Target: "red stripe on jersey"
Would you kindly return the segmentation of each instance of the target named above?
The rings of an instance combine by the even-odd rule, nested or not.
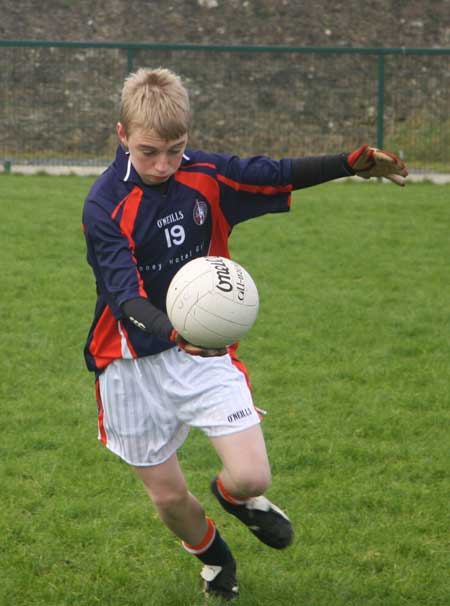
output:
[[[204,196],[209,203],[211,207],[213,222],[210,247],[208,253],[209,255],[222,256],[229,258],[228,239],[230,232],[230,227],[220,207],[219,198],[220,200],[220,189],[216,180],[212,177],[206,174],[199,172],[186,172],[180,169],[174,176],[175,180],[197,191]]]
[[[107,439],[106,432],[104,426],[104,409],[103,404],[101,398],[99,381],[98,377],[95,382],[95,388],[96,396],[98,411],[98,427],[101,441],[105,446],[107,443]]]
[[[133,259],[136,265],[136,271],[140,296],[147,298],[147,294],[144,288],[144,284],[140,273],[137,268],[137,263],[134,256],[135,244],[133,234],[136,218],[143,195],[143,191],[137,186],[123,199],[122,199],[111,214],[111,218],[114,219],[118,216],[119,211],[123,206],[123,210],[119,225],[121,231],[126,237],[129,243],[129,246],[133,255]]]
[[[122,357],[121,336],[118,330],[118,324],[110,308],[106,306],[101,315],[95,327],[89,347],[89,351],[94,359],[96,368],[101,369],[105,368],[111,362],[115,359]]]
[[[122,215],[120,221],[120,228],[122,232],[127,238],[130,244],[131,249],[134,251],[135,245],[133,233],[136,218],[143,195],[143,191],[138,187],[136,185],[124,200],[124,205]]]
[[[214,164],[210,163],[197,163],[193,164],[186,166],[183,167],[183,170],[192,168],[193,167],[205,167],[210,168],[216,170],[217,168],[218,167]]]
[[[230,179],[222,175],[218,175],[217,179],[226,185],[238,191],[243,191],[253,193],[260,193],[266,195],[273,195],[279,193],[287,193],[292,191],[292,185],[278,186],[256,185],[244,184]]]
[[[129,194],[119,202],[111,214],[111,218],[114,220],[117,216],[117,215],[121,208],[125,203],[127,199]]]
[[[139,271],[136,266],[136,272],[138,280],[139,290],[139,294],[141,297],[148,298],[147,292],[145,290],[143,281],[141,275]],[[134,255],[133,258],[135,260]]]

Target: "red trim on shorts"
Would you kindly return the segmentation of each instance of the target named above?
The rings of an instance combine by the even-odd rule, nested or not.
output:
[[[243,373],[246,380],[247,385],[250,391],[252,391],[252,386],[250,381],[249,374],[248,370],[244,363],[235,355],[238,347],[238,343],[235,343],[227,348],[228,353],[229,353],[232,363],[239,371]],[[268,412],[258,407],[253,404],[253,406],[258,415],[260,421],[263,421],[264,417]]]
[[[236,355],[236,351],[238,347],[238,343],[235,343],[230,346],[227,349],[231,359],[232,363],[239,371],[243,373],[247,383],[249,389],[251,392],[252,387],[249,376],[248,370],[244,363],[239,359],[238,359]]]
[[[107,442],[107,438],[106,433],[104,426],[104,409],[101,397],[100,391],[99,378],[97,378],[95,382],[95,390],[97,403],[98,413],[98,426],[100,438],[102,443],[106,446]]]
[[[204,553],[209,549],[212,544],[214,540],[216,535],[216,531],[214,523],[212,519],[207,516],[205,516],[206,521],[208,526],[207,531],[203,539],[199,544],[194,546],[182,541],[183,547],[190,553],[196,555],[200,555]]]

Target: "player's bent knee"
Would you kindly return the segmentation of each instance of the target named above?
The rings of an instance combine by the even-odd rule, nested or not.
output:
[[[252,497],[262,495],[268,488],[270,486],[271,480],[270,470],[264,468],[259,470],[253,469],[249,469],[248,472],[242,473],[242,472],[233,477],[235,496]]]

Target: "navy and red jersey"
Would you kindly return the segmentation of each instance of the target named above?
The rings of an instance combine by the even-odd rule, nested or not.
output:
[[[211,255],[229,257],[228,239],[233,227],[242,221],[269,213],[289,211],[292,187],[291,159],[277,161],[263,156],[241,159],[235,156],[186,150],[180,167],[164,188],[144,184],[131,163],[129,155],[119,146],[114,161],[93,185],[86,199],[83,211],[83,225],[87,246],[87,259],[93,270],[96,282],[97,298],[94,317],[85,346],[85,358],[88,369],[99,373],[113,360],[119,358],[133,358],[155,354],[172,347],[171,343],[141,330],[123,315],[121,307],[124,302],[137,297],[145,297],[160,310],[166,312],[165,299],[170,281],[181,266],[196,257]]]

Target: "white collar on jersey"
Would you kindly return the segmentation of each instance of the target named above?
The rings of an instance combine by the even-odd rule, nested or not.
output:
[[[128,157],[127,169],[126,174],[124,178],[124,181],[127,181],[129,178],[131,170],[131,159],[132,158]],[[127,152],[126,153],[129,157],[129,152]]]
[[[124,181],[128,181],[128,180],[130,176],[132,164],[131,163],[131,159],[129,155],[129,151],[125,152],[129,157],[128,156],[127,170],[124,179]],[[183,153],[183,159],[187,160],[188,162],[190,159],[190,157]]]

